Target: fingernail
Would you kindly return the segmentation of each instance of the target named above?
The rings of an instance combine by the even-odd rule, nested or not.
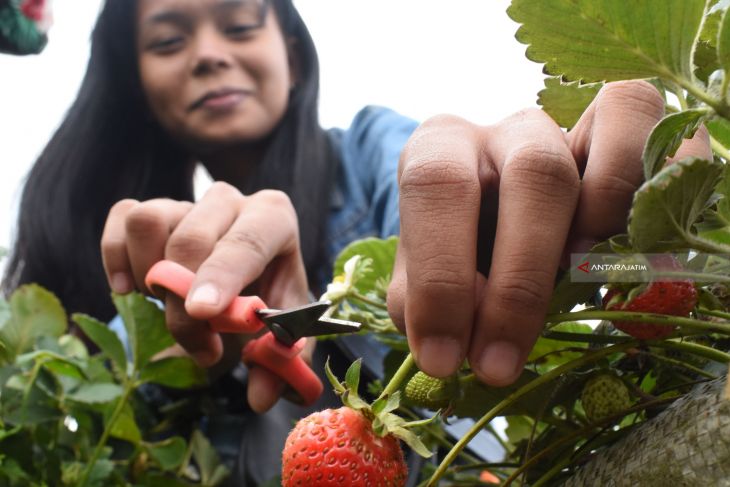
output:
[[[446,377],[452,374],[458,369],[461,364],[462,358],[462,351],[460,343],[455,339],[448,337],[434,337],[427,338],[422,341],[417,354],[417,359],[419,366],[424,373],[434,377]]]
[[[125,294],[131,292],[133,289],[132,281],[129,274],[122,272],[112,274],[111,279],[111,288],[113,292],[120,294]]]
[[[220,299],[220,293],[217,287],[211,284],[207,283],[199,286],[192,292],[187,301],[191,304],[198,304],[214,306],[217,305]]]
[[[521,356],[520,350],[512,343],[504,341],[500,341],[489,344],[483,352],[479,361],[479,369],[483,378],[495,383],[501,383],[509,381],[517,374]]]

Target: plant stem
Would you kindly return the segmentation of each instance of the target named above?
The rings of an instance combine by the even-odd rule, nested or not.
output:
[[[714,137],[710,136],[710,144],[713,151],[718,155],[727,161],[730,161],[730,151],[723,145],[717,140]]]
[[[411,370],[415,364],[412,354],[409,353],[404,360],[394,375],[376,400],[379,400],[389,396],[396,392],[404,381],[409,377]]]
[[[479,431],[503,410],[531,391],[557,378],[563,374],[579,367],[595,362],[608,355],[622,352],[637,345],[637,341],[633,340],[625,343],[613,345],[584,355],[574,360],[559,366],[530,382],[508,396],[481,417],[454,446],[452,450],[448,453],[427,483],[428,486],[436,486],[438,481],[445,473],[448,467],[456,457],[476,435]]]
[[[688,232],[683,232],[684,239],[693,249],[712,254],[730,254],[730,245],[727,245],[706,240],[698,237]]]
[[[117,403],[115,408],[106,425],[101,437],[92,454],[82,475],[78,485],[81,487],[86,487],[90,475],[110,435],[113,426],[122,412],[134,388],[130,381],[125,384],[123,393]]]
[[[503,487],[507,487],[519,476],[546,455],[556,450],[565,444],[570,442],[576,438],[580,438],[590,434],[598,428],[602,428],[616,420],[626,416],[632,413],[642,411],[648,407],[673,402],[676,398],[659,398],[653,400],[637,404],[628,409],[594,423],[591,423],[584,427],[558,439],[530,458],[525,462],[505,480]],[[636,426],[629,426],[621,429],[632,428]]]
[[[730,354],[724,352],[713,348],[698,344],[684,341],[668,340],[652,342],[648,346],[659,348],[667,348],[682,351],[721,363],[730,363]]]
[[[697,282],[714,283],[730,283],[730,276],[728,276],[717,274],[712,274],[699,272],[671,271],[654,272],[651,276],[657,278],[691,279]]]
[[[684,368],[698,375],[705,377],[709,379],[714,379],[718,378],[715,375],[686,363],[679,360],[649,352],[643,352],[648,356],[659,362],[663,362],[671,365]]]
[[[557,323],[566,321],[595,320],[623,321],[642,322],[680,326],[687,329],[696,330],[700,330],[707,333],[714,332],[726,335],[730,335],[730,323],[726,324],[708,322],[689,318],[641,312],[595,310],[582,311],[552,314],[546,317],[546,322],[551,323]]]
[[[542,338],[559,341],[580,342],[599,344],[608,344],[625,342],[631,339],[631,337],[619,335],[596,335],[587,333],[559,332],[548,331],[542,334]]]
[[[349,298],[357,300],[377,308],[387,311],[387,306],[384,302],[375,301],[357,292],[354,291],[348,294]]]
[[[730,320],[730,313],[722,312],[723,311],[711,310],[702,308],[698,308],[697,311],[701,314],[717,317],[723,318],[729,320]]]
[[[692,81],[676,75],[667,69],[665,69],[663,75],[667,78],[683,88],[690,94],[694,96],[698,100],[703,102],[714,110],[719,115],[726,119],[730,120],[730,107],[722,100],[716,99],[692,82]]]

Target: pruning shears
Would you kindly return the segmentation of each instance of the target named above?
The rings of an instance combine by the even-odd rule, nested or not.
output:
[[[360,323],[326,317],[324,313],[332,304],[328,301],[319,301],[283,310],[271,309],[257,296],[239,296],[219,315],[209,321],[212,330],[218,332],[256,334],[260,335],[247,343],[242,350],[242,361],[248,366],[256,365],[264,367],[285,381],[298,395],[304,405],[312,405],[323,392],[323,384],[317,375],[300,355],[308,337],[358,332]],[[181,265],[168,260],[162,260],[153,265],[146,275],[145,283],[156,295],[160,296],[160,287],[184,299],[189,292],[194,278],[194,273]],[[263,334],[259,333],[265,328],[269,330]]]

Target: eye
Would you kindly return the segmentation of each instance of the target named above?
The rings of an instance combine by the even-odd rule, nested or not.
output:
[[[224,32],[228,36],[236,38],[241,38],[246,37],[249,35],[259,27],[258,25],[239,24],[236,24],[225,27]]]
[[[148,44],[148,49],[154,52],[164,54],[170,53],[174,52],[182,46],[184,42],[184,36],[171,36],[154,40]]]

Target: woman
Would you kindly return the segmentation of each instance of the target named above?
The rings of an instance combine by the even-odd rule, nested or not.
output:
[[[22,200],[18,236],[5,287],[36,280],[57,293],[70,310],[111,317],[107,283],[117,293],[144,288],[142,278],[151,264],[164,257],[178,261],[197,272],[188,301],[166,298],[167,324],[180,345],[203,365],[218,364],[225,351],[221,339],[203,324],[218,313],[244,288],[257,293],[272,307],[306,302],[309,288],[317,290],[336,250],[359,236],[403,233],[388,301],[394,320],[405,330],[420,369],[437,377],[451,374],[467,356],[481,380],[498,385],[510,384],[519,374],[542,324],[561,255],[623,230],[633,190],[640,184],[642,144],[663,112],[663,100],[649,84],[634,82],[610,85],[596,99],[576,126],[567,136],[541,111],[527,110],[489,127],[479,127],[455,117],[436,117],[415,130],[415,123],[382,109],[365,109],[347,131],[324,132],[317,123],[317,61],[312,41],[290,0],[107,0],[95,30],[88,71],[76,102],[30,174]],[[246,419],[243,451],[248,468],[260,468],[264,480],[267,460],[275,461],[282,441],[292,417],[303,415],[280,401],[270,413]],[[262,370],[252,369],[248,381],[249,404],[258,412],[272,407],[282,387]],[[200,202],[192,203],[192,170],[199,159],[219,182]],[[681,149],[680,155],[707,155],[706,133],[701,133]],[[97,245],[101,237],[104,266]]]

